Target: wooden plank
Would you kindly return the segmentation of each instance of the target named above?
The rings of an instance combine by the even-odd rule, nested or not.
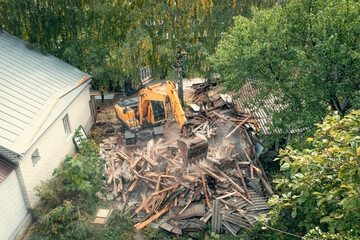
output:
[[[250,137],[247,131],[245,131],[246,134],[250,144],[253,152],[258,162],[258,164],[260,167],[263,173],[265,179],[268,184],[269,181],[267,177],[263,167],[259,158],[259,157],[256,152],[254,145],[253,145]],[[269,184],[268,186],[271,188],[271,187]]]
[[[130,168],[133,169],[141,160],[144,154],[144,151],[143,151],[140,157],[139,156],[131,166]]]
[[[125,191],[122,191],[121,194],[122,194],[123,202],[126,203],[127,199]]]
[[[203,170],[216,179],[221,182],[224,182],[225,180],[219,176],[215,174],[215,173],[208,169],[204,166],[203,167],[200,163],[196,163],[197,167],[198,166]]]
[[[118,195],[118,190],[116,181],[115,166],[114,158],[111,158],[111,167],[113,179],[114,185],[114,194],[116,198]]]
[[[154,194],[154,196],[165,192],[169,191],[178,187],[180,183],[179,181],[179,184],[172,186],[156,192],[152,193],[153,196]]]
[[[154,166],[158,164],[158,163],[151,159],[151,158],[144,154],[142,157],[142,158],[148,162],[151,166]]]
[[[253,166],[254,165],[250,164],[250,176],[252,180],[254,179],[253,170]]]
[[[169,232],[173,232],[172,231],[174,228],[174,226],[173,226],[168,223],[164,222],[165,223],[162,223],[159,227]]]
[[[209,209],[210,207],[211,209],[211,206],[208,195],[207,194],[207,188],[205,182],[204,174],[201,174],[202,181],[204,190],[204,192],[206,199],[206,203]]]
[[[228,176],[223,172],[220,169],[216,168],[217,170],[220,174],[221,175],[228,180],[231,185],[238,191],[241,193],[245,193],[245,191],[236,183]]]
[[[244,124],[253,116],[250,115],[247,117],[234,129],[225,137],[225,139],[228,138]]]
[[[144,201],[143,201],[141,205],[135,210],[135,214],[139,213],[144,207],[148,202],[149,204],[149,202],[153,197],[153,195],[151,195]]]
[[[137,184],[139,180],[138,178],[134,181],[133,182],[128,190],[130,192],[132,192]]]
[[[186,173],[183,173],[182,178],[188,180],[192,182],[198,182],[201,181],[197,178],[193,176],[185,174]]]
[[[235,192],[229,193],[227,194],[219,197],[216,199],[222,199],[227,198],[231,196],[238,195],[238,192],[234,191]]]
[[[140,230],[151,222],[158,218],[169,210],[169,206],[167,206],[159,212],[157,213],[147,220],[143,222],[137,224],[133,227],[136,227],[137,230]]]
[[[266,181],[262,176],[261,174],[256,171],[255,170],[256,174],[257,174],[264,185],[266,189],[270,195],[273,195],[274,193],[272,190],[272,189]]]
[[[192,201],[192,197],[190,197],[187,204],[186,205],[180,212],[179,215],[181,215],[188,207],[191,203]]]
[[[117,153],[120,157],[124,159],[131,165],[131,161],[132,163],[131,158],[132,157],[130,157],[126,154],[120,150],[118,150]]]
[[[118,188],[118,192],[123,192],[123,185],[122,178],[120,177],[116,178],[119,180]]]
[[[234,205],[223,199],[218,199],[220,202],[238,211],[239,211],[239,212],[244,214],[245,212],[243,209],[239,208]]]
[[[232,122],[224,116],[214,111],[212,112],[211,113],[227,122],[231,124],[231,125],[236,127],[237,125],[236,124]]]
[[[132,171],[137,177],[142,179],[148,181],[148,182],[157,183],[157,181],[147,177],[141,175],[136,171],[133,169]],[[164,187],[168,187],[170,186],[162,182],[159,184]]]
[[[146,198],[145,194],[141,193],[140,195],[142,199],[143,202],[144,200],[145,202]],[[144,208],[147,213],[151,212],[150,211],[146,205],[145,204]]]
[[[174,161],[178,156],[177,154],[174,159],[170,159],[165,156],[164,154],[160,154],[160,156],[169,162],[174,165],[175,168],[181,168],[182,166],[176,162]]]
[[[158,176],[158,178],[155,189],[155,192],[158,192],[160,188],[161,176],[162,175]],[[154,195],[152,196],[155,196],[153,199],[151,206],[152,206],[152,210],[155,210],[155,206],[156,202],[158,199],[158,197]]]
[[[242,184],[249,200],[251,200],[251,197],[248,190],[247,186],[245,182],[245,180],[242,173],[240,168],[238,164],[236,164],[237,170],[241,179]]]

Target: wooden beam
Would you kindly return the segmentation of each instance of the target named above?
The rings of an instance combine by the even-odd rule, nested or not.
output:
[[[255,172],[259,177],[264,185],[266,189],[269,193],[271,195],[275,194],[274,193],[272,190],[272,189],[266,181],[258,171],[255,171]]]
[[[250,115],[247,117],[234,129],[225,137],[225,139],[228,138],[244,124],[253,116],[251,115]]]
[[[142,157],[144,159],[152,166],[154,166],[158,164],[158,163],[151,159],[151,158],[144,154]]]
[[[115,165],[114,158],[111,158],[111,167],[113,179],[114,185],[114,194],[116,198],[118,195],[118,189],[116,181]]]
[[[118,149],[117,154],[124,159],[131,165],[132,160],[131,157],[130,157],[125,153],[120,150],[119,151]]]
[[[148,182],[157,183],[157,181],[147,177],[140,175],[138,172],[133,169],[132,171],[138,178],[148,181]],[[168,187],[170,186],[162,182],[159,184],[164,187]]]
[[[234,191],[235,192],[229,193],[227,194],[217,198],[218,199],[222,199],[227,198],[234,195],[238,195],[238,192]]]
[[[152,193],[153,196],[154,194],[154,196],[165,192],[169,191],[178,187],[180,183],[179,181],[179,184],[172,186],[156,192]]]
[[[234,205],[228,202],[223,199],[219,199],[219,201],[228,206],[238,211],[239,211],[239,212],[244,214],[245,212],[244,210],[238,207],[237,207]]]
[[[153,197],[153,195],[150,195],[146,200],[142,202],[142,203],[135,211],[134,215],[140,212],[144,207]]]
[[[141,160],[144,154],[144,151],[143,151],[139,158],[137,158],[133,164],[132,164],[130,168],[133,169]]]
[[[267,182],[269,182],[269,181],[264,170],[258,155],[257,155],[254,145],[253,145],[250,137],[247,131],[245,131],[246,135],[247,135],[248,139],[253,151],[255,156],[258,161],[258,165],[259,165],[263,173],[264,177]],[[270,188],[272,187],[270,186],[269,186]]]
[[[245,193],[245,191],[236,183],[228,176],[223,172],[219,169],[217,167],[217,170],[220,174],[221,175],[228,180],[228,181],[235,189],[241,193]]]
[[[204,174],[202,172],[201,176],[204,190],[205,198],[206,196],[206,201],[208,208],[211,208],[211,206],[208,195],[207,194],[207,188],[205,182]]]
[[[214,111],[212,112],[211,113],[220,118],[231,124],[231,125],[236,127],[237,125],[236,124],[232,122],[228,119],[222,115]]]
[[[145,221],[141,223],[136,224],[135,226],[137,230],[140,230],[154,220],[159,218],[162,215],[169,210],[169,205],[156,214],[152,216],[152,217]]]
[[[196,163],[197,167],[198,166],[203,170],[216,179],[221,182],[224,182],[224,179],[220,177],[208,169],[204,166],[203,167],[200,163]]]
[[[242,173],[240,168],[238,163],[237,165],[236,163],[237,170],[241,179],[242,184],[249,200],[251,200],[251,197],[248,190],[247,186],[245,182],[245,180]]]

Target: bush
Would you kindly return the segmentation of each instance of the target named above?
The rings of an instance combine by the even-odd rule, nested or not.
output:
[[[276,195],[268,202],[273,209],[270,223],[275,224],[281,222],[292,222],[295,230],[298,225],[307,238],[322,239],[320,238],[332,239],[360,238],[360,191],[359,187],[360,181],[360,111],[355,111],[341,119],[338,115],[326,117],[324,123],[318,125],[318,129],[314,137],[307,140],[311,146],[301,150],[294,149],[290,146],[280,152],[279,158],[281,165],[280,170],[289,173],[288,177],[284,177],[273,181],[277,184],[276,188],[282,191],[282,195]],[[291,213],[281,220],[285,212]]]
[[[31,229],[36,233],[43,236],[47,237],[56,238],[60,234],[64,232],[70,223],[75,221],[78,219],[78,215],[75,211],[75,208],[70,201],[64,201],[63,204],[53,209],[45,215],[41,216],[39,222]]]
[[[96,232],[95,236],[94,234],[94,239],[118,240],[133,239],[133,235],[134,231],[133,223],[130,218],[125,215],[121,215],[119,210],[115,210],[112,214],[108,221],[106,228],[101,231]]]
[[[79,147],[80,153],[74,157],[70,155],[67,156],[62,164],[62,168],[56,169],[54,170],[54,174],[57,179],[65,185],[65,190],[73,196],[85,198],[94,196],[96,192],[100,190],[101,186],[102,164],[102,160],[98,157],[98,153],[94,147],[92,146],[91,141],[87,139],[83,139]]]
[[[34,217],[37,222],[33,228],[33,234],[32,239],[44,238],[47,239],[86,239],[94,235],[94,228],[88,221],[99,203],[99,199],[95,198],[95,193],[100,190],[101,186],[102,165],[102,161],[98,156],[98,152],[90,140],[83,139],[79,147],[80,153],[75,156],[68,155],[63,162],[60,168],[54,170],[54,178],[42,183],[36,187],[37,193],[41,200],[38,206],[34,209],[33,213]],[[78,214],[82,215],[80,220]]]

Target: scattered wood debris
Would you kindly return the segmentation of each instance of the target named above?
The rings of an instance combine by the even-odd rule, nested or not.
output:
[[[224,232],[236,235],[241,228],[247,228],[256,222],[254,216],[268,213],[270,209],[266,206],[268,198],[273,192],[259,158],[261,142],[255,133],[258,129],[257,122],[249,115],[241,113],[235,109],[226,108],[225,102],[222,104],[216,94],[209,94],[210,88],[214,83],[196,84],[195,100],[203,106],[207,105],[200,114],[187,116],[194,133],[202,134],[208,139],[209,147],[207,154],[207,159],[188,166],[184,163],[180,152],[176,144],[176,139],[167,140],[162,138],[148,141],[146,145],[130,151],[119,140],[122,136],[111,136],[104,140],[100,147],[100,153],[104,161],[104,179],[103,183],[105,191],[102,197],[111,200],[115,199],[126,204],[127,211],[135,221],[137,230],[149,225],[158,227],[176,235],[187,234],[191,236],[195,232],[206,229],[206,224],[212,223],[212,230],[216,233]]]

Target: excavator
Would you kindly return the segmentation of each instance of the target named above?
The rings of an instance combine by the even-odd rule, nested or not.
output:
[[[165,82],[141,89],[138,94],[137,98],[121,101],[115,105],[115,110],[117,118],[120,120],[127,130],[125,132],[125,141],[127,145],[135,144],[139,140],[145,138],[146,135],[152,135],[156,138],[160,137],[164,135],[164,130],[162,124],[168,120],[169,114],[167,106],[170,105],[171,111],[176,121],[181,133],[180,137],[177,141],[178,147],[179,147],[186,162],[190,163],[200,159],[206,158],[208,147],[208,142],[205,136],[198,134],[192,133],[190,125],[187,121],[177,93],[175,85],[170,81],[165,81]],[[151,128],[154,130],[145,132],[151,134],[144,134],[143,129],[148,129]]]

